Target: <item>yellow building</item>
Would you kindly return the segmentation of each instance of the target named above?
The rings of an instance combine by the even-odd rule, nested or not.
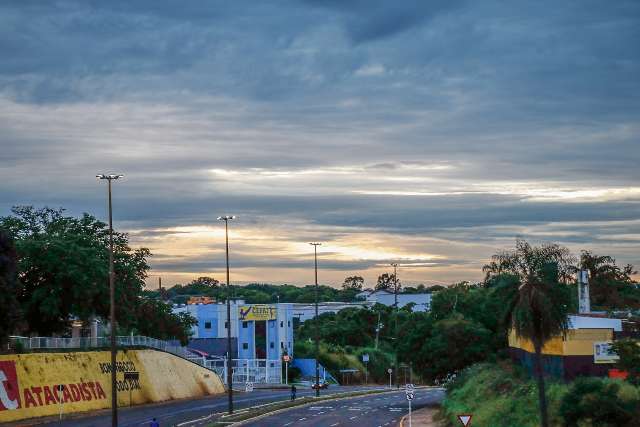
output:
[[[579,376],[591,375],[606,376],[617,358],[607,352],[609,344],[615,340],[616,333],[622,331],[622,320],[607,318],[592,315],[571,315],[569,319],[569,328],[563,336],[554,337],[546,343],[542,350],[543,356],[543,367],[546,373],[569,380]],[[531,371],[533,366],[534,347],[531,341],[517,337],[513,329],[509,336],[509,348],[512,358],[517,360]]]

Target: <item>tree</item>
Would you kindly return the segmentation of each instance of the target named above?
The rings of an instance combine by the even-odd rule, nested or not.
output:
[[[376,286],[375,287],[375,291],[382,290],[388,290],[393,291],[395,283],[395,274],[384,273],[378,277]],[[398,292],[401,287],[399,279],[397,282]]]
[[[180,341],[183,346],[187,344],[192,333],[191,328],[197,324],[197,320],[186,312],[175,314],[171,311],[171,306],[157,300],[144,298],[140,302],[138,309],[138,314],[134,328],[139,334],[165,340],[175,339]]]
[[[539,247],[534,247],[523,241],[518,240],[515,250],[498,254],[498,263],[502,263],[506,270],[518,277],[520,285],[511,302],[507,314],[508,323],[513,325],[516,335],[532,341],[535,350],[534,359],[534,370],[537,380],[542,427],[548,427],[548,416],[544,377],[541,360],[542,349],[546,341],[566,331],[568,320],[568,307],[570,300],[567,287],[559,283],[565,267],[560,263],[565,261],[568,251],[557,245],[547,245]]]
[[[575,258],[567,248],[557,244],[545,244],[539,247],[532,247],[527,241],[517,238],[515,250],[509,250],[501,251],[492,256],[491,261],[482,268],[486,275],[486,281],[492,277],[506,273],[518,275],[522,277],[527,276],[530,271],[540,271],[544,264],[551,262],[555,263],[558,274],[558,280],[563,283],[572,283],[574,280],[573,276],[575,271]]]
[[[589,270],[590,294],[591,300],[594,306],[608,309],[619,308],[630,308],[635,309],[640,308],[640,291],[637,287],[637,283],[632,280],[631,276],[636,273],[632,265],[628,265],[622,268],[616,265],[615,259],[609,256],[603,255],[597,255],[589,251],[582,251],[580,259],[579,266],[576,270]]]
[[[588,425],[602,427],[629,427],[638,425],[636,417],[640,414],[640,402],[637,391],[623,391],[624,383],[618,383],[599,378],[578,378],[570,387],[568,391],[564,396],[561,403],[559,412],[564,420],[564,425],[568,427],[576,427]]]
[[[360,291],[363,289],[364,281],[363,277],[359,276],[348,276],[350,277],[346,277],[342,285],[342,289],[345,290],[355,290]]]
[[[19,284],[17,280],[17,267],[18,259],[16,250],[13,242],[9,235],[0,229],[0,347],[3,347],[8,337],[14,330],[18,322],[19,316],[17,297],[19,293]]]
[[[12,209],[12,215],[0,218],[0,227],[10,234],[15,241],[18,258],[18,278],[22,287],[18,298],[29,333],[48,335],[67,332],[72,316],[85,320],[95,315],[108,319],[109,309],[108,261],[109,234],[107,225],[87,213],[79,218],[65,216],[63,209],[17,207]],[[150,253],[146,248],[133,249],[128,246],[128,235],[115,232],[114,237],[114,259],[116,291],[116,312],[119,328],[126,329],[135,323],[139,301],[144,285],[144,280],[149,267],[146,260]]]
[[[640,341],[628,338],[624,339],[618,340],[612,344],[612,348],[618,355],[620,359],[616,365],[620,369],[626,371],[628,374],[627,380],[636,386],[640,386]]]

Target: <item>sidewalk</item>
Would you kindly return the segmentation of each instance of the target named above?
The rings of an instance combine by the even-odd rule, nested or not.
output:
[[[439,408],[437,407],[427,407],[416,411],[412,413],[412,427],[441,427],[442,424],[435,421],[433,419],[438,412]],[[406,415],[400,420],[399,427],[409,427],[409,422],[408,415]]]

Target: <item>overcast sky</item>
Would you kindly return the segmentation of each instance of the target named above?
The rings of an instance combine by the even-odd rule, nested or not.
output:
[[[620,264],[640,262],[640,1],[429,1],[323,0],[293,1],[4,1],[0,3],[0,215],[8,214],[12,205],[64,207],[73,215],[87,212],[106,219],[106,186],[94,178],[100,171],[126,174],[114,187],[114,215],[117,229],[130,232],[133,244],[151,248],[153,272],[169,285],[207,274],[223,280],[224,236],[218,214],[235,214],[239,218],[230,224],[232,280],[303,284],[313,281],[312,241],[320,241],[320,282],[338,285],[346,275],[362,274],[369,284],[394,261],[401,264],[399,276],[403,282],[433,284],[482,279],[481,267],[496,250],[510,247],[519,236],[536,243],[550,241],[615,256]]]

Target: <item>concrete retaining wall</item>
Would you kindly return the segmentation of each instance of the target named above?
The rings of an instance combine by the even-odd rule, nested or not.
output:
[[[110,352],[44,353],[0,356],[0,423],[42,416],[56,415],[61,413],[79,412],[110,408],[111,381],[110,376]],[[216,374],[193,363],[168,353],[152,350],[118,351],[117,372],[118,404],[124,406],[214,394],[224,392],[224,386]],[[125,372],[139,372],[139,380],[123,380]],[[58,385],[63,385],[63,390],[59,392]]]

